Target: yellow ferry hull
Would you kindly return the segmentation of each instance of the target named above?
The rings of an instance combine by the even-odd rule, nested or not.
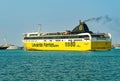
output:
[[[107,41],[101,41],[103,42],[99,41],[95,42],[97,41],[93,42],[89,41],[82,41],[80,42],[23,42],[25,50],[32,50],[36,51],[34,50],[39,51],[43,51],[41,50],[50,51],[87,51],[102,50],[110,50],[111,48],[111,42],[109,41],[105,42]]]

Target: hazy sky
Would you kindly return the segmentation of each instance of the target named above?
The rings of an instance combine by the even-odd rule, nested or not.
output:
[[[120,0],[0,0],[0,41],[2,41],[5,37],[9,43],[16,45],[22,45],[22,39],[23,33],[35,31],[39,30],[38,29],[38,24],[42,24],[41,28],[42,30],[42,32],[51,32],[60,31],[71,30],[76,26],[79,24],[79,20],[83,20],[82,21],[86,20],[90,18],[96,18],[101,17],[102,19],[98,21],[90,21],[85,23],[90,27],[88,28],[94,32],[108,32],[112,34],[113,42],[114,43],[118,41],[120,41]]]

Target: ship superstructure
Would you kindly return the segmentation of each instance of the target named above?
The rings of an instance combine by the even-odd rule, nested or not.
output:
[[[73,31],[68,30],[64,32],[57,32],[45,33],[35,32],[29,33],[25,33],[23,39],[24,48],[27,50],[34,50],[38,51],[47,50],[52,51],[50,50],[63,51],[85,51],[102,50],[110,50],[111,48],[111,34],[109,33],[94,33],[91,31],[89,31],[88,26],[83,22],[79,22],[81,23],[72,30]]]

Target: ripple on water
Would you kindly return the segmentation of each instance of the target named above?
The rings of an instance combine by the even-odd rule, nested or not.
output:
[[[44,51],[40,52],[36,52],[18,51],[0,51],[0,81],[119,81],[120,79],[120,54],[119,56],[120,51],[118,50],[110,50],[112,51],[104,52],[47,52]]]

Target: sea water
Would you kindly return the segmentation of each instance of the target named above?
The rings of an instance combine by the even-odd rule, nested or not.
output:
[[[113,49],[110,51],[97,51],[81,52],[77,52],[59,51],[33,51],[15,50],[0,50],[0,81],[120,81],[120,50],[118,49]]]

